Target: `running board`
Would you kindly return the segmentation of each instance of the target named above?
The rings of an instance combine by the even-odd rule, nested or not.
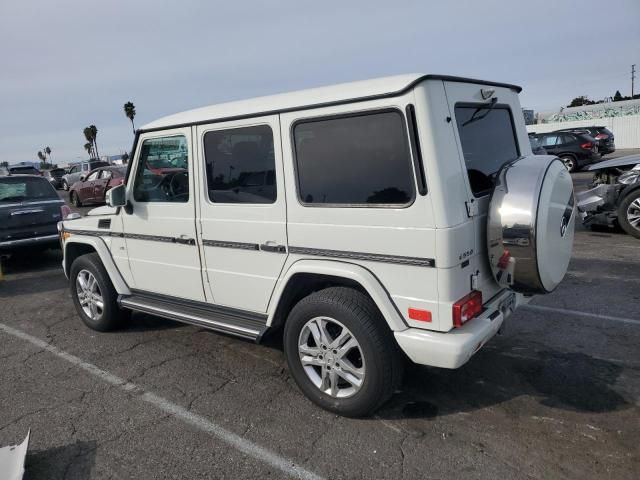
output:
[[[267,316],[260,314],[200,302],[153,294],[135,292],[131,295],[120,295],[117,302],[121,307],[136,311],[158,316],[181,322],[195,325],[216,331],[233,335],[259,342],[268,327],[266,326]]]

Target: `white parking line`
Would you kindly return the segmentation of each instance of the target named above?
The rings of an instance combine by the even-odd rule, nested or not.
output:
[[[127,392],[137,394],[139,399],[155,406],[166,413],[170,414],[188,424],[208,433],[243,453],[274,467],[291,477],[307,480],[323,480],[323,478],[291,461],[232,432],[209,420],[165,399],[145,390],[138,386],[99,368],[40,339],[0,322],[0,330],[11,336],[24,340],[82,369],[108,383],[114,385]]]
[[[539,305],[528,304],[520,306],[521,308],[547,312],[559,313],[564,314],[592,318],[609,321],[613,321],[622,323],[640,325],[640,320],[627,318],[604,315],[568,309],[550,307]]]

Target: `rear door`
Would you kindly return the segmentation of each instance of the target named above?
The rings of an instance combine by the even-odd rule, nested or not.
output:
[[[98,201],[100,202],[104,201],[105,191],[108,184],[112,176],[112,170],[102,169],[104,170],[100,170],[100,174],[94,184],[93,195],[94,201]]]
[[[81,182],[79,190],[80,197],[82,201],[94,201],[94,188],[100,172],[99,170],[94,170],[96,171],[91,172],[83,182]]]
[[[475,235],[475,244],[472,256],[478,257],[473,268],[478,270],[477,287],[482,291],[484,299],[489,299],[498,292],[500,288],[493,278],[488,261],[486,237],[487,215],[495,176],[504,164],[521,156],[521,151],[528,151],[528,138],[518,98],[517,93],[509,88],[454,82],[444,82],[450,111],[454,120],[452,123],[456,131],[462,171],[466,171],[468,194],[468,211],[474,225]],[[543,146],[548,152],[549,142],[555,144],[557,136],[552,136],[552,141],[545,135],[540,137]]]
[[[202,244],[205,275],[208,280],[208,291],[215,304],[257,312],[266,312],[270,296],[287,257],[286,215],[279,116],[266,116],[251,119],[200,126],[196,127],[196,140],[199,153],[198,169],[200,179],[197,193],[201,197],[199,216],[200,240]]]

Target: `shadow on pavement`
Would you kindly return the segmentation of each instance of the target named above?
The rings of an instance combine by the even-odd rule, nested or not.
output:
[[[89,478],[95,464],[95,454],[97,447],[97,441],[75,441],[77,442],[58,447],[40,451],[30,452],[27,455],[25,469],[24,480],[49,480],[73,478],[82,479]]]
[[[407,366],[403,388],[377,415],[383,418],[394,419],[417,418],[431,418],[444,415],[477,410],[504,402],[524,395],[539,399],[540,404],[550,407],[575,412],[602,413],[627,408],[632,405],[614,390],[613,386],[623,370],[622,366],[611,362],[591,357],[582,353],[566,353],[554,351],[539,351],[529,356],[513,354],[509,351],[487,350],[474,357],[472,361],[458,370],[440,370],[411,364]]]

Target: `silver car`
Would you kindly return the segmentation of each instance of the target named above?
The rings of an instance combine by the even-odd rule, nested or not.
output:
[[[82,179],[83,175],[86,176],[89,172],[98,167],[109,166],[108,162],[99,161],[95,160],[96,161],[86,161],[72,166],[62,178],[62,186],[65,191],[68,191],[71,186]]]

